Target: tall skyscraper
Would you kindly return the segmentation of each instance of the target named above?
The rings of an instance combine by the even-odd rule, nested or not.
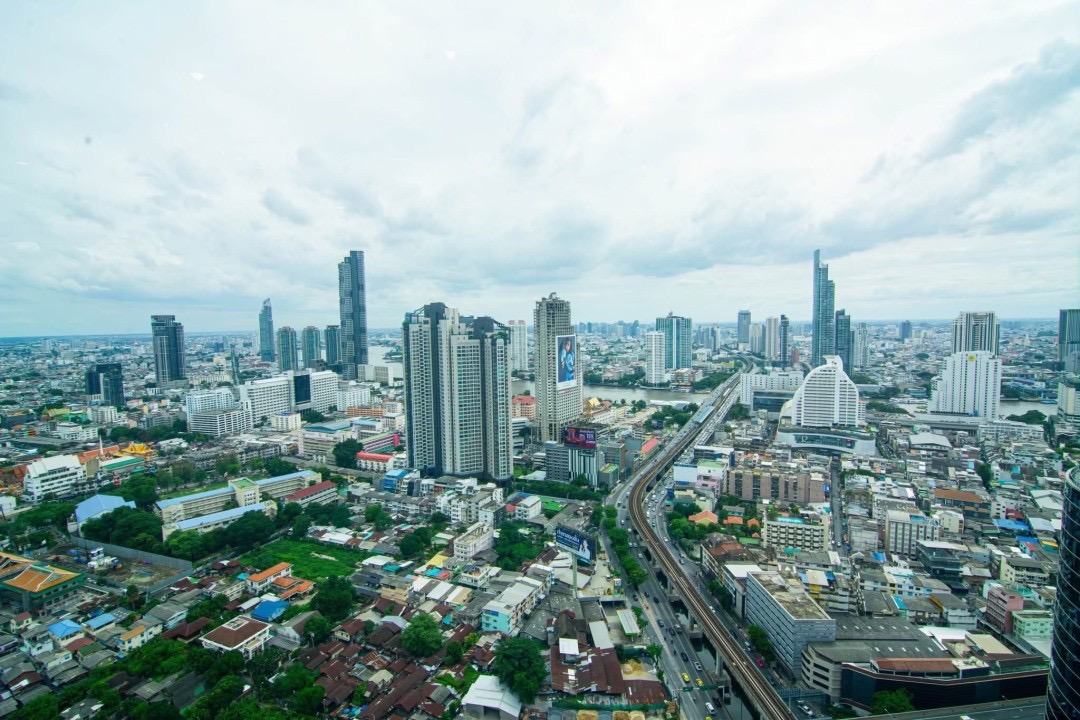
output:
[[[328,366],[332,369],[339,365],[341,361],[341,344],[340,327],[337,325],[327,325],[324,332],[324,337],[326,352],[326,361]]]
[[[931,396],[928,406],[929,412],[980,416],[995,421],[999,414],[1001,375],[1002,362],[993,353],[985,351],[971,352],[957,352],[945,358],[945,366],[940,376],[934,378],[931,382]]]
[[[749,346],[750,341],[751,313],[749,310],[740,310],[738,314],[737,325],[737,342],[740,347]]]
[[[1080,351],[1080,309],[1060,309],[1059,314],[1058,347],[1058,361],[1064,361],[1067,355]]]
[[[342,375],[347,380],[357,379],[357,366],[368,364],[368,334],[366,310],[366,297],[364,255],[363,251],[351,251],[338,266],[340,318]]]
[[[507,328],[489,317],[467,318],[442,303],[432,303],[406,315],[403,325],[403,354],[409,465],[430,474],[477,475],[493,479],[506,479],[512,475],[512,461],[510,340]]]
[[[663,332],[657,331],[650,331],[645,334],[646,363],[645,378],[646,384],[655,385],[663,383],[666,375],[664,358],[665,348],[665,336]]]
[[[527,372],[529,368],[528,355],[527,332],[527,324],[525,320],[512,320],[508,323],[510,330],[511,358],[512,370],[516,372]]]
[[[857,323],[854,333],[853,356],[853,367],[858,368],[864,368],[869,366],[869,342],[868,327],[866,323]]]
[[[534,423],[534,440],[541,442],[562,440],[562,429],[580,415],[583,409],[583,370],[571,316],[571,304],[552,293],[547,297],[537,301],[534,311],[534,342],[536,405],[536,419]]]
[[[851,329],[851,319],[842,308],[834,314],[834,331],[835,335],[833,345],[835,354],[841,358],[845,368],[853,368],[853,355],[854,335]]]
[[[820,250],[814,251],[813,285],[812,342],[811,363],[815,367],[824,363],[824,357],[835,353],[834,343],[835,339],[834,328],[835,287],[833,281],[829,279],[828,265],[820,262]]]
[[[983,312],[961,312],[957,319],[953,321],[953,335],[952,352],[976,352],[983,351],[998,354],[1000,326],[994,311]]]
[[[263,303],[259,316],[259,342],[260,360],[264,362],[273,362],[275,359],[275,336],[271,302],[268,297]]]
[[[317,368],[322,359],[321,334],[319,329],[314,326],[306,326],[301,332],[301,350],[303,365],[306,368]]]
[[[790,350],[791,346],[790,337],[790,324],[786,315],[781,315],[779,325],[779,358],[782,365],[787,366],[790,361]]]
[[[1075,468],[1068,472],[1062,487],[1063,499],[1062,526],[1059,535],[1059,562],[1054,613],[1054,623],[1046,711],[1046,720],[1077,720],[1080,716],[1080,469]]]
[[[765,349],[764,353],[767,360],[772,361],[777,361],[780,357],[780,323],[778,317],[767,317],[765,323]]]
[[[666,317],[657,318],[655,329],[665,334],[665,369],[682,369],[691,367],[692,355],[692,320],[686,317],[676,316],[670,312]]]
[[[87,370],[86,377],[86,391],[88,395],[100,395],[104,404],[119,407],[124,405],[126,400],[124,395],[122,367],[121,363],[98,363]]]
[[[276,351],[279,369],[281,372],[285,372],[298,369],[297,338],[296,330],[289,326],[284,326],[277,330],[277,342]]]
[[[765,326],[761,323],[751,323],[750,330],[750,340],[749,349],[754,354],[763,356],[765,352],[766,339],[765,338]]]
[[[912,323],[909,321],[902,321],[899,326],[899,340],[903,342],[912,338]]]
[[[152,343],[155,363],[156,381],[159,387],[186,380],[186,354],[183,325],[175,320],[175,315],[152,315],[151,320]]]

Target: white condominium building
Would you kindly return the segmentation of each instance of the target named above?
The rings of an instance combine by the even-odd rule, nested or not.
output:
[[[782,415],[790,418],[791,424],[797,427],[829,428],[838,426],[857,427],[865,425],[865,407],[860,401],[858,389],[844,371],[841,359],[833,354],[824,357],[824,364],[810,371],[792,399],[784,407]]]

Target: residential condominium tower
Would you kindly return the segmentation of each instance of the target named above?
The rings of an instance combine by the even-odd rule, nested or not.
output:
[[[814,250],[813,287],[812,338],[811,364],[816,367],[823,363],[825,356],[835,354],[834,342],[835,338],[833,325],[834,321],[835,289],[833,281],[829,279],[828,266],[820,262],[820,250]]]
[[[767,317],[765,323],[765,356],[767,360],[774,361],[780,359],[780,325],[779,318],[775,317]]]
[[[836,356],[826,356],[824,364],[810,371],[792,399],[785,404],[783,414],[791,417],[792,424],[797,427],[831,428],[836,427],[859,427],[865,424],[865,409],[860,401],[858,389],[844,371],[842,361]]]
[[[512,476],[512,463],[510,339],[506,326],[488,317],[466,318],[442,303],[431,303],[406,315],[402,328],[408,458],[410,466],[430,475],[476,475],[493,479],[506,479]]]
[[[186,380],[186,354],[183,325],[175,320],[175,315],[152,315],[151,320],[152,345],[154,357],[156,381],[159,387]]]
[[[666,376],[664,359],[665,343],[665,336],[663,332],[657,331],[650,331],[645,334],[646,368],[644,382],[650,385],[658,385],[664,382]]]
[[[996,420],[999,416],[1002,367],[1001,360],[988,351],[973,352],[956,352],[946,358],[943,372],[931,381],[931,398],[927,409],[932,413],[942,413],[970,415]]]
[[[833,345],[836,355],[840,357],[845,368],[854,368],[853,355],[854,335],[851,329],[851,319],[844,309],[835,312],[834,321],[834,330],[835,336]]]
[[[357,367],[368,364],[368,334],[366,308],[366,297],[364,255],[363,251],[351,251],[338,266],[342,376],[348,380],[357,380]]]
[[[1080,351],[1080,309],[1060,309],[1059,314],[1058,347],[1058,361],[1062,363],[1069,354]]]
[[[961,312],[958,318],[953,321],[953,336],[952,353],[975,351],[973,352],[985,351],[996,355],[999,350],[999,340],[1000,326],[994,311],[984,312]]]
[[[737,319],[737,342],[740,347],[748,346],[750,342],[751,311],[747,310],[740,310]]]
[[[280,371],[285,372],[298,369],[297,336],[296,332],[291,326],[283,326],[277,330],[277,348],[276,352]]]
[[[89,368],[86,374],[86,380],[87,394],[93,396],[101,396],[102,402],[106,405],[121,407],[125,404],[123,384],[122,364],[118,363],[99,363]]]
[[[259,346],[260,360],[264,362],[273,362],[275,359],[275,336],[271,301],[268,297],[263,303],[259,316]]]
[[[511,357],[511,364],[513,372],[524,372],[528,371],[529,367],[527,336],[527,324],[525,320],[510,320],[508,324],[510,331]]]
[[[306,326],[301,332],[301,350],[303,367],[308,368],[317,368],[322,359],[321,334],[318,328],[314,326]]]
[[[337,325],[327,325],[324,332],[326,359],[327,364],[332,370],[341,363],[341,344],[340,327]]]
[[[670,312],[666,317],[657,318],[655,329],[665,334],[665,369],[685,369],[691,367],[692,355],[692,320],[686,317],[676,316]]]
[[[782,366],[786,367],[789,363],[789,357],[791,345],[790,336],[790,325],[789,320],[786,315],[781,315],[779,325],[779,359]]]
[[[562,440],[562,429],[577,418],[583,411],[583,381],[584,369],[577,353],[577,341],[571,316],[571,303],[553,294],[536,302],[534,310],[534,357],[536,406],[533,439],[542,442]],[[572,353],[570,367],[566,366],[568,342]]]

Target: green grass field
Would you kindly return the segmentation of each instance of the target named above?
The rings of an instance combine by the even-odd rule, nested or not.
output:
[[[280,539],[241,558],[243,564],[250,564],[263,569],[279,562],[287,562],[293,565],[292,575],[313,581],[334,576],[348,577],[356,568],[356,563],[366,558],[367,553],[331,546],[286,539]]]

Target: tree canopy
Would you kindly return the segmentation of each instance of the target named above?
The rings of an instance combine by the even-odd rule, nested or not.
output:
[[[428,613],[418,613],[409,623],[401,635],[401,645],[414,656],[420,659],[430,657],[443,647],[444,637],[436,621]]]
[[[335,445],[331,451],[335,459],[335,463],[340,467],[356,469],[356,453],[363,450],[363,446],[359,441],[350,438]]]
[[[547,670],[536,643],[527,638],[517,637],[502,639],[496,649],[493,665],[497,677],[524,703],[530,703],[534,701],[547,674]]]

